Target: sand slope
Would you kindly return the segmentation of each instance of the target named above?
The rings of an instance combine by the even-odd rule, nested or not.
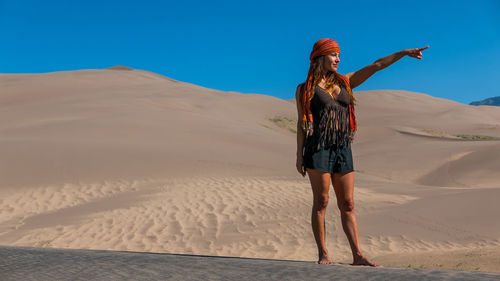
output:
[[[111,69],[70,71],[39,74],[0,74],[0,244],[45,247],[105,249],[303,260],[316,260],[316,248],[310,226],[311,191],[308,179],[300,177],[295,169],[295,103],[268,96],[218,91],[174,80],[154,73],[115,66]],[[500,205],[495,202],[500,194],[500,138],[500,108],[464,105],[418,93],[386,90],[356,92],[359,129],[353,146],[356,174],[355,198],[362,244],[368,256],[393,264],[394,256],[405,267],[411,258],[427,252],[440,253],[439,259],[463,258],[461,269],[499,271],[498,265],[483,266],[485,260],[468,258],[465,254],[487,248],[488,257],[500,257],[500,225],[495,223],[500,213]],[[327,212],[327,243],[335,261],[350,262],[350,252],[335,205],[331,203]],[[474,140],[473,135],[490,136],[489,140]],[[439,260],[429,266],[445,264]]]
[[[290,136],[272,130],[273,124],[269,119],[278,116],[294,116],[293,108],[285,101],[268,96],[221,92],[167,79],[159,75],[143,71],[103,70],[74,71],[23,75],[0,75],[2,110],[0,114],[1,154],[4,159],[1,164],[0,187],[22,186],[82,181],[134,179],[157,176],[176,175],[189,173],[262,174],[271,175],[277,172],[275,167],[289,158],[281,152],[291,149]],[[24,176],[25,171],[29,171],[29,177]]]
[[[464,105],[448,100],[436,98],[423,94],[400,91],[365,91],[356,93],[359,100],[357,111],[359,116],[359,131],[356,150],[358,168],[369,173],[405,182],[439,186],[488,187],[499,187],[500,181],[499,175],[491,171],[499,171],[500,141],[500,108]],[[494,140],[474,141],[458,137],[454,135],[472,135],[488,136],[499,139]],[[435,175],[439,170],[439,176]]]

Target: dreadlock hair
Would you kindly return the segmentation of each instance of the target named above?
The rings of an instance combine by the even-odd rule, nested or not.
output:
[[[337,72],[329,71],[324,70],[324,66],[326,55],[321,55],[323,56],[318,56],[314,58],[311,62],[311,66],[313,70],[313,76],[311,94],[311,100],[314,95],[314,89],[324,77],[325,83],[325,89],[329,92],[333,92],[334,85],[341,86],[347,89],[349,94],[352,105],[355,105],[356,100],[349,85],[341,78]],[[304,94],[305,87],[302,87],[302,94]]]

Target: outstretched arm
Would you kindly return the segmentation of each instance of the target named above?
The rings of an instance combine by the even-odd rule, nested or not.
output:
[[[381,70],[389,66],[403,57],[407,55],[418,59],[422,59],[422,51],[428,48],[429,46],[423,47],[425,48],[407,49],[403,50],[382,58],[367,66],[355,72],[349,73],[345,75],[350,81],[351,90],[352,89],[360,85],[376,72]]]

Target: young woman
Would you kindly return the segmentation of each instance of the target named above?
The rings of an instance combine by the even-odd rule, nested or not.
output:
[[[350,144],[357,129],[354,108],[355,99],[352,92],[354,88],[360,85],[375,73],[387,67],[407,55],[422,60],[422,51],[429,47],[403,50],[380,59],[369,65],[357,71],[343,75],[337,73],[340,51],[338,44],[333,39],[319,39],[314,45],[310,57],[310,66],[307,78],[305,82],[297,86],[296,96],[298,116],[297,129],[297,157],[296,166],[299,173],[304,177],[307,171],[313,192],[313,203],[311,221],[312,227],[318,250],[318,264],[332,264],[325,243],[325,214],[329,196],[330,181],[332,182],[341,216],[342,225],[351,247],[353,258],[353,265],[360,265],[377,266],[364,256],[360,247],[358,235],[358,230],[354,208],[353,192],[354,188],[354,170]]]

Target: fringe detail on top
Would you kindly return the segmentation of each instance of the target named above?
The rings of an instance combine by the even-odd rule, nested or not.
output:
[[[305,152],[315,152],[323,148],[327,149],[333,146],[343,147],[353,140],[355,131],[350,129],[350,116],[348,108],[335,104],[337,105],[330,105],[326,106],[320,110],[319,115],[321,119],[314,123],[312,135],[306,134],[306,143]]]

